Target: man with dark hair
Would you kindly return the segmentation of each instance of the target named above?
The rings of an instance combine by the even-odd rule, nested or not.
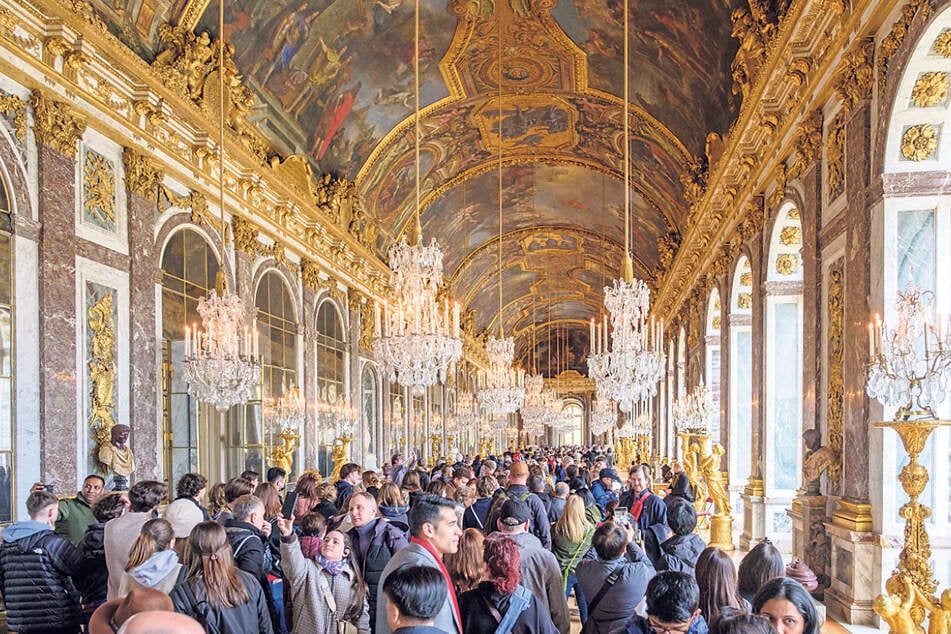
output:
[[[343,511],[346,507],[349,497],[353,494],[355,484],[361,481],[362,477],[361,469],[359,465],[355,463],[348,463],[341,466],[339,478],[335,485],[337,491],[336,504],[337,509]]]
[[[73,545],[77,545],[82,539],[87,527],[96,522],[92,507],[101,496],[105,486],[105,481],[101,476],[93,474],[85,478],[82,488],[75,497],[65,498],[59,501],[58,515],[54,529],[56,533],[68,539]]]
[[[440,572],[447,589],[447,597],[435,618],[435,627],[444,632],[461,634],[461,617],[451,577],[442,560],[443,555],[455,553],[462,533],[456,509],[458,505],[450,500],[431,494],[420,494],[408,514],[411,537],[409,545],[393,555],[384,569],[380,579],[380,587],[377,599],[376,634],[391,634],[387,616],[389,609],[384,589],[388,577],[396,571],[409,566],[423,566],[436,569]]]
[[[684,572],[695,577],[695,565],[700,553],[705,549],[706,545],[700,537],[694,533],[697,523],[697,517],[695,508],[693,504],[683,499],[674,499],[667,509],[667,522],[674,535],[661,544],[661,556],[657,564],[658,571],[669,570]]]
[[[203,521],[207,521],[211,519],[209,511],[201,505],[200,500],[204,495],[207,487],[207,479],[203,475],[196,473],[186,473],[179,480],[176,487],[176,500],[186,500],[193,503],[202,513]]]
[[[453,468],[451,478],[448,483],[448,488],[447,497],[454,497],[455,494],[460,488],[467,487],[473,476],[472,471],[468,466],[461,466],[463,467]]]
[[[588,605],[588,620],[594,619],[595,631],[605,632],[617,625],[622,625],[635,614],[635,608],[643,599],[648,581],[656,572],[645,555],[633,542],[634,530],[629,526],[624,526],[605,521],[596,530],[591,543],[598,559],[585,559],[578,563],[575,573],[583,597],[590,603],[601,593],[601,597],[592,609]]]
[[[402,522],[378,517],[378,509],[376,499],[367,492],[356,492],[349,498],[348,507],[351,522],[353,526],[348,532],[353,548],[354,558],[368,589],[367,595],[371,630],[375,630],[379,583],[384,569],[394,554],[408,545],[408,526]]]
[[[442,630],[434,626],[435,618],[446,602],[447,588],[442,575],[434,568],[423,566],[409,566],[390,575],[382,588],[387,600],[387,623],[394,634],[441,634]]]
[[[82,554],[82,561],[74,579],[77,589],[80,593],[84,614],[88,618],[94,609],[106,601],[108,578],[108,570],[106,562],[104,546],[104,529],[107,522],[120,516],[126,511],[123,497],[118,494],[106,494],[99,498],[92,508],[96,521],[88,527],[78,547]]]
[[[14,522],[3,531],[3,542],[0,548],[0,587],[7,611],[7,627],[14,632],[51,632],[74,634],[80,631],[80,620],[79,598],[70,580],[77,572],[81,562],[81,552],[65,538],[53,532],[58,512],[58,501],[55,495],[45,490],[31,492],[27,499],[26,506],[30,519]]]
[[[222,522],[231,546],[234,565],[255,577],[261,586],[265,596],[275,631],[279,631],[280,620],[267,577],[273,567],[273,561],[266,543],[270,534],[271,526],[264,518],[265,509],[262,500],[247,493],[235,499],[231,505],[233,518]]]
[[[628,508],[630,515],[637,524],[640,530],[645,552],[656,567],[661,554],[660,549],[660,544],[667,539],[667,508],[662,499],[650,491],[651,477],[648,465],[639,464],[632,467],[629,472],[629,481],[630,489],[623,494],[620,498],[618,506]]]
[[[267,481],[273,484],[277,489],[279,493],[285,489],[287,472],[283,469],[279,467],[271,467],[267,470],[266,475]]]
[[[257,487],[260,482],[260,475],[257,471],[251,470],[244,470],[239,477],[244,479],[250,482],[252,490]]]
[[[551,542],[550,525],[544,504],[540,498],[531,492],[527,486],[529,471],[527,464],[522,461],[516,461],[511,464],[509,471],[509,484],[504,493],[496,495],[487,517],[485,524],[488,532],[493,532],[500,517],[499,513],[502,504],[506,499],[515,498],[526,502],[531,514],[529,526],[529,532],[536,536],[547,551],[551,549]]]
[[[635,614],[628,622],[617,626],[610,630],[611,634],[655,634],[659,632],[666,634],[705,634],[709,631],[707,624],[699,609],[699,589],[694,578],[688,574],[671,571],[666,571],[658,574],[648,583],[646,593],[646,618]]]
[[[250,480],[240,477],[230,479],[225,485],[224,493],[226,509],[220,512],[217,519],[221,523],[234,518],[232,510],[233,503],[242,496],[252,494],[254,489]]]
[[[119,583],[129,559],[129,554],[131,547],[139,535],[142,527],[146,522],[154,517],[156,508],[166,499],[168,488],[165,483],[157,481],[141,481],[133,485],[129,491],[130,510],[123,515],[106,523],[104,531],[104,547],[109,576],[107,599],[111,600],[117,598]]]

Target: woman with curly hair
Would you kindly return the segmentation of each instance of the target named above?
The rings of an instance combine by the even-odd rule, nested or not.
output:
[[[484,538],[482,532],[472,527],[464,531],[459,543],[457,552],[444,555],[444,562],[454,586],[457,596],[476,587],[484,577],[484,564],[483,560],[484,544]]]
[[[484,539],[485,580],[459,597],[459,606],[462,618],[462,632],[495,632],[501,623],[509,626],[502,630],[516,634],[558,634],[557,630],[548,612],[542,607],[537,598],[521,586],[520,561],[518,546],[513,540],[499,533],[495,533]]]

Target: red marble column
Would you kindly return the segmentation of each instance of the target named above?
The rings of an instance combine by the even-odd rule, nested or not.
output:
[[[810,164],[800,178],[802,186],[802,203],[799,210],[802,233],[803,306],[803,353],[802,402],[803,430],[819,426],[819,413],[817,397],[821,374],[821,272],[819,248],[819,235],[821,212],[821,170],[817,161]]]

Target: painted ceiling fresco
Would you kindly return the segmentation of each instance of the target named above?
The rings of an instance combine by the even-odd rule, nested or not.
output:
[[[420,208],[425,239],[436,238],[444,248],[447,277],[480,328],[497,328],[499,165],[502,161],[503,328],[517,332],[520,356],[531,355],[526,337],[549,320],[537,300],[552,301],[551,318],[573,344],[586,337],[585,321],[600,310],[603,286],[616,276],[623,246],[624,114],[630,126],[632,245],[636,276],[651,279],[659,265],[657,238],[682,230],[687,208],[680,176],[703,155],[708,133],[726,133],[738,110],[729,67],[738,45],[731,35],[731,12],[746,0],[627,0],[630,14],[630,104],[623,105],[623,0],[420,0]],[[257,99],[253,117],[278,154],[306,156],[317,174],[330,173],[354,180],[368,216],[379,225],[376,247],[381,258],[410,222],[416,207],[414,36],[414,2],[409,0],[233,0],[225,4],[225,37],[235,45],[237,66]],[[90,0],[118,37],[149,62],[159,49],[159,27],[169,23],[217,36],[219,0]],[[586,371],[579,351],[578,360],[553,368]]]

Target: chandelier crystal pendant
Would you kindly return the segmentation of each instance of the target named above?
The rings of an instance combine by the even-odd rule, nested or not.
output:
[[[305,403],[304,399],[299,388],[295,386],[288,388],[282,385],[282,394],[280,398],[272,401],[266,409],[265,414],[272,426],[277,432],[298,431],[303,423]]]
[[[520,415],[526,426],[532,425],[538,422],[543,422],[548,412],[546,400],[547,395],[544,389],[544,377],[540,374],[526,376],[525,381],[525,390],[524,403],[519,409]]]
[[[709,430],[709,420],[716,412],[712,400],[702,381],[692,392],[675,401],[671,407],[672,417],[677,430],[681,433],[700,435],[706,435]]]
[[[419,20],[419,4],[417,0],[415,10],[415,171],[415,232],[410,241],[405,236],[389,249],[390,289],[395,304],[375,305],[374,350],[375,358],[390,381],[408,387],[414,396],[421,396],[429,386],[445,381],[448,373],[452,372],[462,353],[462,342],[459,330],[459,305],[454,303],[451,308],[448,299],[438,300],[443,281],[443,253],[434,238],[427,247],[423,241],[420,220],[420,160],[419,53],[420,43]]]
[[[185,326],[184,377],[188,384],[189,393],[200,402],[212,405],[221,413],[233,406],[250,400],[260,382],[261,372],[258,351],[258,332],[245,326],[246,312],[243,301],[228,289],[224,273],[219,269],[216,278],[216,289],[211,290],[208,296],[199,301],[197,309],[202,319],[202,328]],[[218,181],[221,229],[223,235],[225,226],[224,215],[224,107],[219,109],[218,162],[219,171]],[[222,1],[219,5],[219,71],[218,76],[219,104],[224,104],[224,59],[224,22]],[[223,268],[226,256],[222,239],[221,264]]]

